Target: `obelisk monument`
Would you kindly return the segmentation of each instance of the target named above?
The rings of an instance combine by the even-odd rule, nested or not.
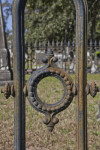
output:
[[[9,60],[10,62],[9,52],[7,48],[6,41],[5,32],[4,23],[2,9],[1,0],[0,1],[0,83],[4,81],[6,82],[7,81],[11,80],[11,76],[10,65]]]

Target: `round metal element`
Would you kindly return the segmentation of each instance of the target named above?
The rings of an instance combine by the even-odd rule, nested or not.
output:
[[[60,80],[59,78],[58,80],[59,76],[58,78],[52,75],[48,77],[43,78],[45,79],[40,80],[40,81],[37,86],[37,94],[41,101],[43,101],[45,103],[49,104],[53,104],[57,102],[63,98],[64,94],[64,86],[62,82]]]
[[[72,90],[73,86],[73,82],[71,78],[66,72],[59,68],[48,67],[43,69],[41,69],[33,73],[30,78],[28,84],[28,99],[30,103],[32,106],[33,107],[37,110],[43,113],[47,113],[46,112],[50,114],[51,113],[57,113],[67,108],[70,104],[71,103],[74,96]],[[60,100],[53,104],[48,104],[43,102],[39,97],[37,93],[37,88],[38,84],[42,79],[46,77],[51,77],[49,76],[54,77],[61,81],[61,84],[62,82],[64,88],[64,92],[63,96]]]

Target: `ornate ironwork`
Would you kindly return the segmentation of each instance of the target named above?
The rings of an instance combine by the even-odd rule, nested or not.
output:
[[[95,82],[92,82],[91,85],[87,84],[86,89],[87,96],[89,94],[93,97],[95,97],[98,91],[99,92],[100,92],[100,88],[98,87],[97,86]]]
[[[55,116],[56,114],[65,109],[70,105],[72,101],[74,96],[76,95],[76,107],[77,131],[76,137],[77,141],[76,149],[79,150],[87,150],[87,94],[90,94],[89,93],[94,97],[99,90],[95,84],[95,83],[90,84],[92,85],[87,85],[87,55],[86,57],[87,51],[87,4],[86,0],[74,0],[76,9],[76,73],[76,84],[74,85],[73,81],[69,75],[63,70],[57,67],[55,64],[57,60],[54,56],[53,51],[49,49],[46,56],[43,60],[45,64],[45,66],[32,73],[32,74],[27,84],[28,85],[24,87],[25,68],[25,63],[24,54],[25,56],[24,47],[24,8],[27,0],[15,0],[14,3],[14,7],[13,11],[14,17],[13,21],[14,33],[14,86],[11,88],[8,83],[2,91],[5,95],[7,99],[9,97],[11,93],[15,95],[15,102],[14,100],[15,108],[14,106],[15,111],[13,112],[15,112],[14,116],[15,116],[14,122],[15,128],[14,132],[15,138],[14,137],[15,145],[14,149],[17,150],[25,150],[25,101],[24,96],[28,96],[28,99],[31,105],[37,110],[45,114],[45,118],[43,122],[48,126],[49,132],[53,130],[55,124],[57,124],[59,120]],[[61,81],[64,87],[64,93],[63,98],[58,101],[57,103],[51,104],[47,104],[41,101],[42,100],[38,97],[37,90],[37,86],[40,81],[41,80],[48,76],[50,76],[55,77]],[[58,47],[58,42],[57,45]]]
[[[14,85],[10,85],[9,83],[6,83],[4,87],[4,88],[1,89],[1,93],[4,93],[5,98],[8,99],[10,96],[11,94],[14,98],[15,94]]]
[[[71,103],[76,93],[76,87],[75,87],[72,79],[65,71],[60,68],[59,68],[54,64],[57,62],[57,58],[55,57],[54,56],[53,52],[50,48],[47,52],[46,57],[43,58],[43,62],[45,63],[45,66],[40,69],[39,69],[32,74],[27,84],[28,95],[28,99],[33,108],[34,108],[42,113],[46,114],[45,115],[45,120],[43,121],[47,126],[49,131],[52,131],[54,127],[55,124],[58,123],[58,119],[56,118],[55,117],[56,114],[62,111],[68,107]],[[37,93],[37,87],[38,83],[44,78],[49,76],[54,77],[58,79],[62,82],[64,89],[64,94],[62,98],[57,103],[53,104],[47,104],[43,102],[42,102]],[[27,90],[25,89],[24,89],[25,91]],[[27,93],[26,91],[25,93]]]

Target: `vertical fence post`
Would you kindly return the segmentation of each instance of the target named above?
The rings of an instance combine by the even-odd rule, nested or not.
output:
[[[14,60],[14,80],[15,94],[16,92],[14,103],[14,149],[17,150],[25,150],[25,101],[23,93],[24,81],[24,73],[25,71],[24,66],[25,68],[24,61],[24,27],[24,8],[26,1],[27,0],[14,0],[13,7],[13,35],[14,35],[13,39],[14,43],[13,41]]]
[[[78,90],[78,92],[76,98],[76,104],[77,106],[76,111],[77,129],[77,144],[76,149],[79,150],[87,150],[87,97],[85,92],[85,88],[87,83],[87,5],[86,0],[74,0],[76,8],[76,83]]]

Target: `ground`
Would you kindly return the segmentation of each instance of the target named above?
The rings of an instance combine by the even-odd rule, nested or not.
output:
[[[75,102],[75,98],[69,107],[64,111],[57,115],[60,121],[59,122],[55,127],[54,131],[51,133],[49,133],[46,127],[42,122],[42,121],[44,117],[43,115],[39,113],[31,107],[27,99],[26,100],[26,150],[75,150],[76,142],[76,126],[75,109],[76,105]],[[0,95],[0,150],[13,150],[14,148],[14,100],[11,96],[7,101],[1,93]],[[88,149],[91,150],[96,150],[100,149],[100,122],[96,121],[96,116],[98,108],[98,104],[100,99],[100,93],[94,98],[93,98],[89,95],[87,100],[88,106],[87,105],[88,111]],[[63,92],[63,89],[59,82],[53,78],[51,79],[47,78],[47,79],[40,83],[39,87],[38,88],[38,92],[39,96],[47,102],[49,103],[54,102],[55,97],[57,102],[58,99],[60,95],[60,98]],[[95,81],[99,87],[100,85],[100,75],[96,74],[97,75],[88,75],[88,83]],[[54,93],[52,94],[51,90],[52,91],[53,89]],[[73,80],[74,79],[74,75],[72,75]],[[28,77],[27,75],[26,80]]]

